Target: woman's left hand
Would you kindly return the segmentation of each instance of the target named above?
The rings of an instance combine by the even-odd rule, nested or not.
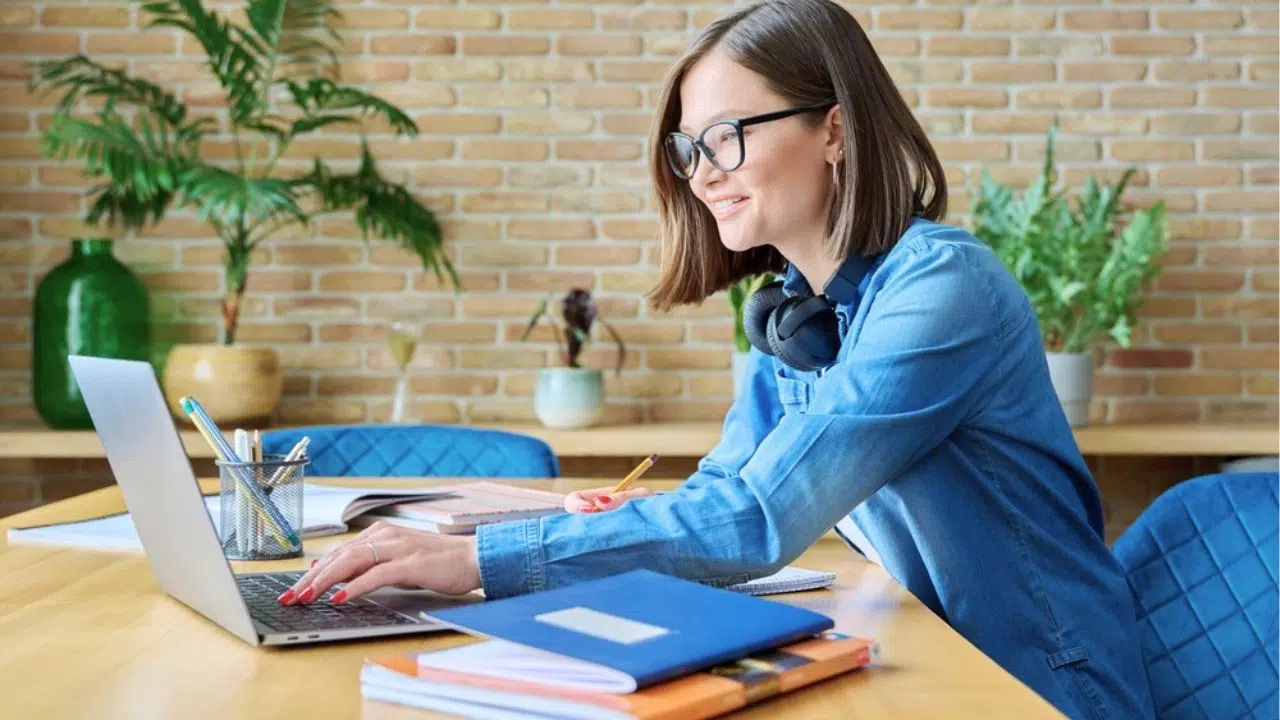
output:
[[[331,602],[339,604],[386,586],[421,588],[449,595],[461,595],[481,587],[474,535],[453,536],[422,532],[382,522],[377,522],[317,560],[292,588],[279,597],[281,605],[305,604],[323,596],[333,585],[345,582],[347,586],[332,596]]]

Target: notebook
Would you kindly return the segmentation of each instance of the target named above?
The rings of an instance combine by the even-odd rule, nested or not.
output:
[[[409,500],[423,500],[448,496],[450,492],[439,488],[387,489],[355,488],[304,483],[303,512],[303,527],[300,536],[304,538],[346,533],[351,520],[379,506]],[[96,549],[141,551],[142,547],[130,514],[126,512],[85,520],[21,528],[9,528],[8,535],[9,542],[36,542]],[[204,497],[215,530],[220,526],[220,495]]]
[[[872,664],[881,655],[878,642],[829,631],[814,637],[711,666],[706,669],[631,692],[621,691],[609,676],[593,673],[593,666],[573,659],[500,640],[480,641],[435,652],[370,657],[365,660],[361,673],[361,695],[368,700],[475,717],[498,718],[534,718],[557,717],[587,720],[622,718],[695,720],[725,713]],[[377,717],[375,708],[365,716]]]
[[[763,595],[811,590],[829,587],[834,581],[837,575],[833,572],[817,571],[788,566],[774,574],[731,586],[728,589],[753,595]]]
[[[471,635],[498,640],[587,664],[595,687],[605,687],[610,692],[630,692],[754,653],[792,643],[834,627],[830,617],[807,609],[739,593],[643,569],[636,569],[581,583],[464,606],[422,612],[423,617]]]
[[[564,512],[564,495],[560,493],[487,481],[476,481],[454,485],[439,486],[450,496],[423,502],[408,501],[382,506],[359,519],[357,525],[364,526],[380,521],[426,531],[447,534],[472,534],[480,524],[540,517]]]

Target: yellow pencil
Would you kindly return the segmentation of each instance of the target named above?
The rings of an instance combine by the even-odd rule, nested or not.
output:
[[[651,454],[646,458],[621,481],[612,490],[613,493],[619,493],[624,491],[656,462],[657,458],[657,454]]]

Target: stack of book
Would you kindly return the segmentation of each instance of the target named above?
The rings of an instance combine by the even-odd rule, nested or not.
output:
[[[864,667],[878,658],[879,646],[874,640],[836,632],[832,618],[802,608],[644,570],[635,570],[566,587],[428,613],[430,618],[480,640],[440,651],[367,657],[361,673],[362,696],[375,708],[380,704],[415,707],[466,717],[505,718],[632,718],[685,720],[712,717]]]

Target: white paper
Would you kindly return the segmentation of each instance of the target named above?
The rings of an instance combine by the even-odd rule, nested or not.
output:
[[[585,607],[573,607],[540,614],[533,617],[537,621],[622,644],[632,644],[649,640],[670,633],[668,629],[625,618]]]
[[[815,571],[791,566],[787,566],[775,574],[731,586],[727,589],[748,594],[759,595],[792,592],[826,587],[835,580],[835,572]]]
[[[573,689],[611,693],[628,693],[636,691],[636,683],[632,677],[615,669],[504,640],[491,639],[467,644],[444,650],[419,654],[418,665],[422,667],[530,682]]]

